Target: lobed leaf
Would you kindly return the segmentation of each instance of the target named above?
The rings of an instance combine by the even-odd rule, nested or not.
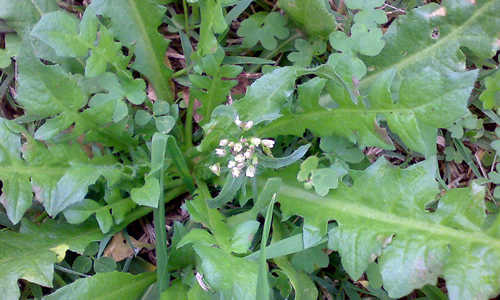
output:
[[[52,287],[53,272],[54,274],[53,264],[63,260],[67,250],[83,253],[84,249],[90,242],[98,240],[102,238],[102,234],[94,224],[86,223],[76,226],[64,224],[58,224],[50,219],[40,227],[24,219],[21,225],[20,233],[6,231],[0,232],[0,279],[2,282],[0,289],[3,298],[7,300],[17,300],[20,296],[18,285],[18,279],[23,279],[43,286]]]
[[[165,101],[173,102],[173,94],[169,86],[169,82],[172,72],[164,63],[164,56],[169,42],[158,32],[158,28],[161,24],[165,9],[158,5],[156,1],[150,0],[129,0],[125,1],[119,0],[97,0],[92,2],[91,6],[95,9],[97,13],[111,18],[111,28],[115,36],[126,46],[134,49],[135,59],[132,68],[143,74],[152,84],[158,98]]]
[[[450,190],[440,199],[435,213],[425,210],[426,204],[434,202],[439,191],[434,178],[434,169],[432,161],[426,161],[405,169],[399,169],[390,165],[385,159],[380,159],[366,170],[352,174],[354,184],[350,187],[341,186],[324,197],[320,197],[299,187],[295,179],[296,169],[282,172],[284,180],[278,195],[285,218],[292,215],[304,216],[303,239],[304,247],[315,244],[326,233],[328,221],[335,220],[338,225],[329,232],[329,247],[339,251],[345,269],[354,280],[358,279],[373,260],[378,259],[385,288],[391,297],[399,298],[427,284],[435,284],[438,277],[443,277],[446,281],[450,299],[488,299],[497,295],[500,291],[499,273],[500,241],[496,231],[487,231],[483,228],[486,219],[483,188],[475,184],[468,188]]]

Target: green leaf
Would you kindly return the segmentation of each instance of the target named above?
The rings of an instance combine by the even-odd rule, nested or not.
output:
[[[275,136],[281,134],[292,134],[302,136],[305,129],[310,129],[314,134],[325,136],[334,134],[345,137],[361,146],[372,145],[389,149],[393,148],[386,135],[377,122],[377,116],[384,116],[390,128],[411,149],[427,155],[434,154],[437,128],[448,127],[455,121],[468,113],[467,102],[477,76],[477,71],[465,71],[465,58],[459,47],[467,47],[480,57],[489,58],[494,54],[499,19],[494,12],[499,10],[500,3],[493,1],[461,2],[447,1],[443,3],[447,16],[439,16],[439,5],[430,4],[411,11],[393,23],[384,36],[387,45],[377,57],[364,57],[370,72],[365,78],[358,77],[360,93],[371,106],[360,103],[355,106],[343,85],[330,83],[328,87],[328,96],[338,105],[331,108],[317,109],[308,113],[289,114],[273,122],[267,127],[257,132],[264,136]],[[338,72],[343,62],[339,57],[332,60]],[[434,39],[432,33],[438,23],[440,30],[439,38]],[[479,44],[492,46],[478,48]],[[416,38],[421,42],[415,43]]]
[[[312,61],[313,55],[313,49],[309,42],[303,39],[297,39],[295,42],[295,47],[298,51],[290,53],[287,57],[290,61],[294,62],[295,65],[305,67],[310,65]]]
[[[89,242],[101,239],[102,235],[95,225],[87,223],[76,226],[64,224],[58,224],[51,220],[46,221],[43,225],[38,226],[24,219],[21,226],[21,233],[17,233],[9,231],[0,232],[0,279],[2,282],[0,289],[3,298],[7,300],[17,300],[20,296],[18,285],[18,279],[23,279],[43,286],[52,287],[53,272],[54,274],[53,264],[64,259],[66,251],[69,250],[82,253]]]
[[[276,70],[263,76],[253,83],[248,89],[244,98],[234,103],[233,106],[238,112],[240,120],[245,121],[252,120],[255,125],[263,121],[276,119],[279,115],[281,106],[286,102],[288,98],[293,92],[295,81],[297,77],[297,70],[292,67],[283,67]]]
[[[299,182],[303,182],[308,180],[313,170],[317,169],[319,162],[319,158],[316,156],[309,156],[307,159],[302,162],[300,166],[300,170],[297,175],[297,179]]]
[[[306,272],[307,273],[311,273],[321,268],[327,267],[329,263],[329,259],[327,254],[323,252],[322,247],[320,246],[316,246],[297,253],[293,255],[291,259],[291,263],[298,269]]]
[[[311,175],[312,185],[314,186],[315,190],[320,196],[324,196],[328,193],[330,189],[337,189],[339,182],[343,176],[347,174],[347,170],[343,166],[339,164],[335,164],[327,168],[323,168],[312,170]]]
[[[201,261],[197,269],[203,274],[203,278],[210,287],[219,293],[220,297],[227,299],[256,300],[257,277],[258,267],[255,262],[248,261],[243,258],[236,257],[226,253],[221,249],[199,245],[192,246],[196,253],[200,258]]]
[[[251,15],[251,16],[243,21],[238,29],[237,34],[243,38],[242,46],[246,48],[253,48],[259,41],[265,49],[270,50],[276,49],[278,45],[277,39],[286,39],[289,35],[289,31],[286,25],[287,22],[285,18],[278,13],[274,12],[267,14],[263,12],[259,12]]]
[[[309,149],[311,145],[307,144],[301,146],[291,154],[285,157],[275,158],[267,156],[261,155],[258,156],[259,160],[259,166],[266,168],[278,169],[292,164],[300,159],[306,154]]]
[[[155,122],[157,130],[163,134],[167,134],[174,128],[176,121],[174,117],[170,116],[162,116],[158,117],[155,117]]]
[[[258,299],[268,300],[272,298],[268,277],[268,271],[269,273],[266,254],[267,240],[268,242],[271,227],[274,207],[278,190],[281,183],[281,178],[271,178],[266,182],[266,186],[268,189],[266,196],[270,198],[268,207],[266,212],[264,225],[263,227],[261,240],[260,247],[260,252],[258,265],[257,288],[256,286],[257,291],[256,295]],[[268,199],[258,199],[261,201],[268,201]]]
[[[199,47],[200,56],[204,56],[216,52],[218,47],[218,43],[214,33],[221,33],[225,31],[227,27],[227,24],[224,18],[223,11],[220,0],[200,0],[201,22],[200,36]]]
[[[151,207],[158,207],[158,200],[160,196],[161,188],[158,179],[151,176],[145,177],[145,183],[143,187],[139,188],[135,188],[131,190],[131,198],[136,204],[143,205]]]
[[[75,127],[71,134],[78,136],[86,132],[88,141],[97,138],[99,142],[122,149],[128,149],[129,145],[136,142],[127,134],[125,126],[117,124],[112,126],[107,125],[112,121],[116,101],[104,101],[105,94],[98,94],[93,97],[89,108],[80,114],[80,110],[88,104],[88,97],[77,77],[65,72],[60,65],[44,65],[31,52],[31,46],[24,44],[17,60],[18,64],[18,94],[16,101],[22,105],[27,116],[31,116],[38,120],[49,117],[55,117],[55,119],[49,119],[36,137],[52,137],[66,129],[71,121],[75,123]],[[114,84],[112,76],[108,76],[103,84]]]
[[[482,92],[479,98],[483,103],[483,107],[486,109],[491,109],[500,107],[500,72],[496,71],[494,74],[488,77],[484,80],[484,84],[486,88],[486,90]]]
[[[54,145],[48,148],[43,144],[37,142],[27,135],[29,141],[21,147],[21,137],[12,130],[14,124],[4,119],[0,119],[0,136],[3,142],[0,146],[0,178],[3,182],[2,202],[11,221],[17,223],[29,207],[31,207],[34,190],[36,199],[41,202],[49,215],[54,216],[68,207],[83,200],[90,184],[91,185],[103,174],[109,181],[113,177],[120,176],[115,168],[115,160],[110,156],[103,156],[90,160],[82,149],[77,145]]]
[[[154,0],[129,0],[125,1],[119,0],[94,0],[91,6],[96,10],[97,14],[103,15],[111,18],[111,28],[115,36],[126,46],[134,49],[135,59],[132,68],[146,76],[152,84],[158,98],[165,101],[173,102],[173,94],[169,86],[169,82],[172,72],[164,63],[164,56],[169,42],[158,32],[158,28],[161,24],[165,9],[160,6]]]
[[[500,242],[498,234],[492,231],[484,231],[482,226],[486,219],[483,188],[474,184],[468,188],[450,190],[440,199],[436,211],[432,213],[424,209],[426,204],[434,201],[439,192],[434,176],[434,162],[429,160],[406,169],[400,169],[392,166],[384,159],[380,159],[366,170],[352,173],[353,185],[349,187],[344,185],[329,193],[327,197],[320,197],[299,187],[295,178],[296,170],[282,171],[284,180],[279,193],[279,200],[285,218],[292,215],[304,216],[303,236],[305,245],[321,238],[326,232],[328,221],[335,220],[339,225],[330,232],[329,247],[339,251],[344,268],[354,280],[359,278],[373,259],[378,258],[384,285],[390,297],[399,298],[427,284],[435,284],[438,276],[442,276],[446,281],[450,299],[488,299],[495,296],[500,289],[500,284],[497,279],[500,272]]]
[[[117,266],[117,265],[113,258],[105,256],[104,256],[97,258],[94,262],[94,271],[97,273],[101,273],[112,272],[116,270]]]
[[[283,256],[272,259],[276,264],[283,272],[289,279],[295,291],[295,300],[316,300],[318,297],[318,291],[315,285],[311,279],[307,274],[302,271],[296,270],[293,266],[289,261],[287,257]],[[282,225],[275,220],[273,224],[273,242],[268,248],[277,243],[283,241],[282,236]],[[295,244],[303,247],[302,238],[299,243]],[[310,260],[311,257],[307,257],[306,261]],[[282,247],[286,249],[291,249],[288,247]]]
[[[242,67],[233,65],[221,65],[224,58],[224,51],[220,48],[213,54],[207,55],[201,58],[199,63],[201,68],[205,72],[206,76],[198,75],[190,75],[189,77],[193,85],[191,92],[193,96],[200,101],[202,106],[196,110],[203,117],[200,123],[203,124],[209,121],[210,116],[215,107],[225,102],[233,87],[237,85],[238,81],[236,80],[226,80],[230,78],[235,78],[240,74],[243,69]]]
[[[22,35],[39,20],[42,15],[51,11],[54,11],[58,9],[57,0],[21,0],[17,1],[5,0],[0,0],[0,19],[4,20],[8,26],[14,30],[19,34]]]
[[[43,15],[41,19],[32,30],[31,34],[52,47],[58,56],[79,57],[86,56],[89,48],[87,43],[95,41],[95,36],[89,41],[82,39],[79,35],[79,20],[72,15],[63,11],[58,11]]]
[[[85,278],[79,279],[72,283],[61,288],[55,292],[43,298],[45,300],[54,300],[73,299],[77,300],[92,299],[108,299],[117,298],[127,300],[135,300],[139,298],[150,284],[154,282],[155,278],[154,273],[142,273],[138,275],[134,275],[122,272],[99,273],[89,278]]]
[[[313,37],[318,37],[326,39],[330,33],[336,30],[337,23],[327,0],[279,0],[278,4],[290,17],[294,22],[305,30],[305,32]],[[322,20],[317,22],[313,20]]]
[[[77,272],[83,273],[83,274],[87,273],[91,270],[92,266],[92,261],[89,257],[85,256],[78,256],[74,261],[73,260],[72,269]]]
[[[352,163],[359,163],[363,160],[365,156],[363,152],[354,144],[350,142],[346,139],[341,137],[333,136],[326,137],[322,137],[320,143],[320,148],[325,152],[337,155],[341,159],[347,162]]]

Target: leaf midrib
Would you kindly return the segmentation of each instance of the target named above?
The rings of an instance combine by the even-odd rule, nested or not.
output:
[[[495,0],[491,0],[487,3],[483,4],[483,6],[476,10],[470,18],[460,26],[457,27],[447,35],[441,38],[435,43],[430,46],[407,57],[392,65],[388,66],[369,75],[364,78],[360,81],[360,87],[362,88],[378,78],[379,75],[390,69],[395,68],[399,70],[408,65],[420,60],[421,57],[426,57],[431,54],[427,54],[435,49],[438,51],[440,46],[446,43],[450,40],[454,39],[462,33],[464,29],[468,27],[470,23],[471,23],[484,13],[488,9],[490,5],[494,4]]]
[[[395,215],[387,212],[379,211],[369,207],[357,204],[340,201],[327,197],[322,198],[315,194],[282,182],[279,194],[289,197],[283,201],[283,198],[278,201],[282,202],[292,201],[297,201],[300,206],[324,207],[337,212],[337,215],[344,215],[355,216],[366,219],[373,220],[379,223],[386,223],[388,229],[405,227],[414,231],[426,232],[432,235],[445,237],[445,240],[458,240],[463,243],[467,241],[482,244],[493,245],[500,250],[500,240],[495,239],[481,232],[471,232],[463,231],[451,228],[438,224],[425,222]],[[335,220],[333,213],[331,219]]]

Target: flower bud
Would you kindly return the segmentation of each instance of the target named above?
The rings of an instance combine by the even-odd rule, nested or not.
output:
[[[264,139],[262,140],[261,141],[262,145],[268,148],[273,148],[275,143],[275,141],[273,140],[268,139]]]
[[[256,168],[253,166],[248,166],[246,170],[246,176],[249,177],[253,177],[255,176]]]
[[[235,167],[236,166],[236,162],[232,160],[231,159],[228,163],[228,168],[230,169]]]
[[[209,168],[215,175],[220,176],[220,165],[218,164],[213,164],[215,165],[211,165]]]
[[[250,140],[251,144],[255,146],[259,146],[261,142],[261,139],[256,137],[252,137]]]
[[[226,154],[226,150],[218,148],[215,151],[217,156],[222,157],[224,157]]]
[[[219,146],[223,147],[227,146],[229,142],[228,139],[222,139],[219,144]]]
[[[232,176],[235,177],[239,177],[241,173],[241,170],[237,168],[233,168],[232,171]]]
[[[240,143],[235,143],[233,149],[236,153],[238,153],[243,149],[243,145]]]
[[[237,154],[239,155],[236,155],[234,159],[235,159],[236,162],[241,163],[245,161],[245,157],[241,154]]]

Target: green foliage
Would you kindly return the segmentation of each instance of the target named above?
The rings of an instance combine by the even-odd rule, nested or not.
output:
[[[90,278],[86,278],[77,280],[73,283],[62,288],[44,298],[48,300],[69,299],[97,299],[101,298],[105,299],[111,297],[118,297],[121,299],[127,299],[134,300],[141,296],[145,288],[155,281],[154,273],[144,273],[136,275],[120,272],[111,272],[96,275]]]
[[[3,283],[1,288],[2,294],[5,299],[18,299],[20,295],[19,289],[17,283],[17,279],[23,279],[43,286],[52,287],[52,281],[54,272],[53,264],[64,259],[67,250],[82,253],[87,245],[91,242],[100,239],[102,236],[99,230],[91,223],[85,223],[78,226],[72,226],[65,224],[60,224],[50,221],[42,226],[38,226],[25,220],[21,225],[20,233],[8,232],[0,232],[0,238],[1,244],[0,251],[2,258],[0,262],[1,269],[0,273],[0,277]]]
[[[305,191],[294,183],[294,170],[285,171],[282,175],[285,179],[280,191],[279,198],[285,217],[298,214],[304,217],[303,240],[306,245],[311,245],[327,232],[327,221],[335,219],[339,225],[329,232],[329,247],[340,252],[343,265],[352,278],[358,279],[373,260],[378,257],[385,289],[395,298],[402,297],[414,289],[429,284],[435,284],[438,276],[443,275],[446,280],[450,298],[457,299],[480,297],[486,299],[497,293],[498,285],[494,283],[498,269],[496,262],[499,254],[498,239],[495,226],[486,231],[482,226],[486,218],[483,199],[485,190],[476,185],[468,188],[451,190],[440,200],[436,212],[430,213],[424,209],[425,205],[435,200],[435,196],[438,191],[434,176],[434,169],[431,162],[421,163],[404,170],[390,166],[383,158],[364,171],[352,174],[354,183],[351,187],[343,186],[322,198]],[[467,278],[462,276],[465,269],[469,270]],[[477,253],[486,253],[478,259]]]
[[[237,33],[244,38],[242,46],[248,48],[253,48],[259,41],[263,47],[268,50],[274,50],[278,45],[277,39],[286,39],[289,35],[289,31],[286,25],[286,19],[278,13],[274,12],[269,14],[261,13],[254,14],[250,17],[242,22]]]
[[[279,0],[278,2],[280,7],[289,15],[292,20],[305,30],[305,32],[313,37],[318,37],[326,39],[331,32],[335,31],[337,24],[335,17],[330,8],[328,1],[322,0]],[[321,20],[321,22],[316,22],[313,20]]]
[[[92,6],[96,11],[97,14],[106,16],[111,18],[111,28],[115,36],[126,46],[134,48],[135,60],[131,67],[143,74],[152,84],[159,99],[170,102],[173,101],[173,95],[168,83],[171,76],[172,72],[164,63],[164,54],[168,45],[168,40],[166,40],[156,31],[161,22],[164,9],[157,4],[155,0],[148,0],[144,1],[132,0],[124,2],[116,0],[110,1],[97,0],[92,2]]]
[[[500,72],[496,71],[494,75],[490,76],[485,79],[485,84],[486,90],[481,94],[479,99],[483,102],[484,108],[489,109],[496,108],[500,107]]]

